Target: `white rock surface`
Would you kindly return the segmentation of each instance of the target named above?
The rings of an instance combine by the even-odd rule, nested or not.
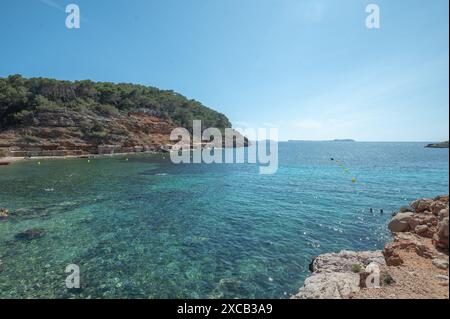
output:
[[[364,251],[360,252],[348,251],[342,251],[339,253],[329,253],[318,256],[312,263],[311,267],[314,274],[306,279],[303,286],[296,295],[291,298],[296,299],[339,299],[346,298],[349,294],[360,291],[360,274],[352,272],[352,266],[356,265],[360,265],[362,270],[369,266],[372,268],[386,264],[382,251]]]
[[[360,265],[363,269],[368,265],[374,262],[380,265],[385,265],[386,263],[382,251],[361,251],[363,252],[345,251],[345,250],[338,253],[329,253],[318,256],[312,263],[312,271],[316,273],[329,272],[352,272],[352,266],[356,264]]]
[[[359,284],[360,278],[359,274],[351,273],[329,272],[327,273],[321,273],[315,274],[307,278],[303,287],[302,287],[297,295],[293,296],[293,299],[340,299],[344,298],[350,294],[360,290]]]

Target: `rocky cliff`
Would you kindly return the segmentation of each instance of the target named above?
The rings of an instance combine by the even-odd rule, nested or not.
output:
[[[145,114],[134,113],[126,115],[106,116],[95,114],[82,114],[68,110],[43,111],[34,115],[33,123],[17,126],[3,130],[0,134],[0,147],[6,155],[14,157],[37,156],[55,156],[112,153],[120,153],[158,150],[169,142],[169,136],[172,129],[176,127],[172,122]]]
[[[39,78],[26,79],[17,75],[0,79],[0,156],[22,157],[33,156],[60,156],[71,155],[124,153],[148,151],[167,151],[170,147],[170,132],[177,127],[183,127],[191,131],[193,120],[201,120],[203,128],[214,127],[224,130],[232,125],[224,115],[209,108],[194,100],[190,100],[175,92],[139,85],[81,81],[73,82]],[[245,138],[243,143],[237,143],[236,146],[245,146],[249,143]],[[225,141],[220,141],[214,146],[223,146]],[[242,136],[235,132],[239,140]]]
[[[344,298],[367,299],[420,298],[449,298],[449,223],[449,196],[440,196],[433,199],[422,199],[412,202],[409,207],[403,207],[392,219],[388,227],[393,232],[394,240],[386,245],[383,251],[374,251],[358,252],[346,251],[321,255],[314,259],[310,266],[312,275],[306,279],[304,285],[292,299],[340,299]]]

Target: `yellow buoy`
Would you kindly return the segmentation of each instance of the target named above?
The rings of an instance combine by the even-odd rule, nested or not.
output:
[[[356,181],[356,178],[352,178],[352,183],[356,183],[357,179]]]

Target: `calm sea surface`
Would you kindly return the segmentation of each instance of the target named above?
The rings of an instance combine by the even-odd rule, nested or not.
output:
[[[174,165],[166,155],[145,155],[96,159],[51,160],[22,162],[0,168],[0,206],[20,213],[0,223],[0,298],[220,298],[287,298],[298,290],[308,273],[308,264],[315,255],[326,252],[343,250],[381,249],[390,237],[386,225],[393,211],[419,197],[432,197],[449,192],[449,149],[425,149],[423,143],[290,142],[279,144],[279,169],[276,175],[259,175],[255,164],[225,165],[216,164]],[[69,292],[65,287],[65,267],[70,264],[80,265],[82,292]],[[31,241],[15,241],[15,234],[34,227],[45,229],[45,236]]]

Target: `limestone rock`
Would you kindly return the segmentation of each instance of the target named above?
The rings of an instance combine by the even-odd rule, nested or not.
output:
[[[449,284],[449,277],[444,275],[438,275],[434,277],[440,282],[438,283],[443,286],[448,286]]]
[[[356,264],[360,265],[364,268],[372,263],[376,263],[379,265],[385,265],[386,263],[382,251],[361,251],[363,252],[345,251],[345,250],[338,253],[329,253],[318,256],[312,263],[312,271],[317,273],[332,272],[352,272],[352,266]]]
[[[449,216],[449,210],[447,207],[446,209],[442,209],[439,213],[438,216],[438,218],[441,222],[444,218],[448,218]]]
[[[445,202],[439,201],[435,201],[430,205],[430,209],[431,211],[434,215],[438,215],[439,214],[441,210],[448,209],[448,203],[446,204]]]
[[[449,262],[448,260],[440,259],[433,259],[432,264],[436,267],[443,270],[447,270],[449,267]]]
[[[435,246],[439,248],[448,250],[449,246],[449,219],[450,218],[446,217],[439,224],[437,232],[434,234],[433,239]]]
[[[352,293],[358,292],[360,289],[359,285],[360,279],[359,274],[352,273],[330,272],[318,273],[311,276],[305,280],[304,286],[300,289],[298,294],[292,297],[295,299],[341,299],[346,297]]]
[[[395,216],[393,217],[388,226],[389,230],[393,232],[405,232],[409,230],[410,229],[409,222],[413,217],[415,215],[412,213],[407,213],[409,212],[405,213],[399,213]]]
[[[410,205],[415,211],[416,213],[420,213],[426,211],[430,211],[431,203],[432,205],[433,201],[432,199],[418,199],[420,200],[413,201]]]
[[[428,231],[429,229],[430,228],[426,225],[418,225],[415,229],[415,233],[418,234],[422,234]]]

